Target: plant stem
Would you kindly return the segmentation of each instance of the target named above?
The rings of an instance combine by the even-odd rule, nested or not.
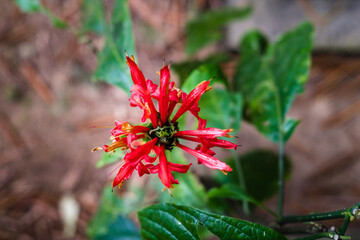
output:
[[[344,235],[346,232],[348,226],[350,222],[351,216],[349,213],[347,213],[344,219],[341,229],[339,230],[339,234],[342,235]]]
[[[278,199],[277,212],[280,219],[282,219],[283,215],[284,195],[284,145],[283,136],[280,132],[279,147],[279,153],[278,172],[278,184],[279,192]]]
[[[320,233],[318,234],[305,237],[293,239],[296,240],[310,240],[324,238],[335,239],[334,236],[336,234],[332,233]],[[349,237],[343,236],[339,236],[337,237],[341,237],[337,239],[352,239]]]
[[[240,187],[246,192],[246,186],[245,182],[244,175],[241,162],[238,156],[235,152],[232,152],[235,163],[235,165],[238,177]],[[243,210],[246,216],[250,214],[249,202],[245,200],[242,201]]]
[[[306,215],[292,216],[288,216],[282,217],[279,223],[282,224],[288,223],[303,222],[317,221],[324,220],[339,218],[343,218],[349,215],[352,216],[354,208],[355,209],[359,209],[360,207],[360,202],[348,208],[344,209],[335,211],[320,213],[313,213]]]

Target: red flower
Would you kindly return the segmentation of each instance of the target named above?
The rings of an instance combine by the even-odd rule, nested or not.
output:
[[[136,106],[143,110],[142,123],[149,119],[151,122],[143,125],[132,125],[127,122],[122,122],[116,121],[114,129],[111,132],[113,142],[109,145],[105,145],[101,148],[95,148],[94,150],[104,149],[107,152],[111,152],[117,149],[130,151],[124,156],[124,162],[113,182],[113,187],[122,185],[124,181],[129,179],[135,169],[138,171],[139,176],[146,174],[157,174],[166,188],[172,188],[174,184],[178,184],[178,180],[174,179],[172,172],[186,173],[192,164],[185,165],[169,162],[166,157],[166,150],[171,151],[174,147],[178,147],[194,156],[198,159],[198,163],[213,169],[218,169],[225,173],[232,170],[228,165],[214,157],[215,153],[210,149],[214,147],[220,147],[226,149],[236,149],[237,145],[229,141],[217,138],[220,137],[232,137],[228,134],[233,129],[206,128],[206,120],[200,118],[198,114],[200,110],[198,103],[202,95],[211,89],[209,85],[210,81],[204,81],[198,85],[188,94],[175,87],[175,83],[170,81],[170,71],[167,65],[160,70],[160,86],[158,86],[150,80],[146,80],[143,74],[136,64],[132,56],[126,57],[134,84],[131,89],[130,105],[134,107]],[[180,130],[177,121],[186,111],[190,111],[199,121],[199,125],[197,130]],[[179,142],[184,140],[198,143],[197,149],[192,149]],[[174,115],[173,112],[177,104],[181,105]],[[153,101],[154,98],[158,103],[158,111]]]

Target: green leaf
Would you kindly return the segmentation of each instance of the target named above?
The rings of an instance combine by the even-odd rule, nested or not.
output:
[[[112,164],[116,162],[124,157],[125,153],[124,151],[119,150],[111,153],[106,153],[105,151],[102,155],[101,159],[96,163],[96,167],[99,168],[100,168],[106,165]]]
[[[200,60],[190,60],[178,63],[172,63],[171,68],[177,73],[178,77],[179,75],[181,86],[189,76],[193,70],[197,69],[198,68],[202,65],[211,64],[215,64],[219,65],[221,63],[227,62],[230,60],[230,56],[228,54],[224,53],[216,53],[204,59]],[[221,78],[225,78],[223,73],[221,71]]]
[[[215,88],[210,91],[204,94],[200,100],[199,105],[201,109],[199,116],[207,119],[207,126],[219,128],[224,129],[234,129],[234,134],[236,135],[240,128],[242,107],[243,103],[241,93],[231,93],[223,89]]]
[[[208,192],[207,196],[210,198],[228,198],[245,201],[250,202],[257,205],[261,207],[268,212],[276,217],[276,213],[271,210],[264,205],[253,197],[244,191],[239,185],[235,184],[227,183],[229,184],[225,184],[219,188],[213,188]]]
[[[144,199],[144,193],[141,189],[137,188],[133,188],[131,194],[124,195],[120,198],[116,193],[112,191],[112,187],[110,185],[104,189],[102,195],[100,204],[96,214],[92,219],[87,228],[87,233],[89,237],[94,238],[100,236],[107,235],[111,228],[109,228],[117,219],[121,215],[126,215],[131,212],[139,210],[142,206]]]
[[[274,43],[266,47],[266,38],[258,32],[251,32],[245,36],[241,44],[242,56],[242,60],[238,66],[234,81],[236,90],[240,91],[243,94],[245,102],[245,118],[253,124],[264,135],[270,140],[274,142],[287,141],[294,130],[298,122],[292,119],[287,119],[286,115],[292,104],[294,99],[299,93],[303,92],[303,87],[308,78],[310,63],[310,55],[312,47],[313,28],[311,24],[307,22],[279,37]]]
[[[107,231],[105,234],[98,235],[92,238],[95,240],[141,240],[141,238],[139,230],[135,224],[129,219],[123,216],[119,216],[108,226]]]
[[[277,193],[278,189],[278,155],[272,151],[266,150],[255,150],[247,153],[239,157],[239,161],[241,161],[242,167],[244,173],[244,177],[246,185],[247,194],[254,197],[258,201],[262,201],[272,196]],[[233,184],[238,184],[238,177],[236,172],[232,173],[225,177],[224,178],[223,174],[218,174],[216,179],[219,179],[222,184],[232,183]],[[289,178],[291,173],[291,163],[288,157],[285,155],[285,178]],[[235,169],[234,159],[225,160],[229,165]]]
[[[224,26],[228,23],[235,20],[245,18],[249,16],[251,12],[251,7],[238,9],[236,8],[225,8],[220,10],[207,12],[195,19],[187,23],[186,28],[187,41],[186,42],[186,51],[188,54],[192,54],[207,45],[214,42],[220,40],[223,35],[222,28]]]
[[[106,31],[106,41],[104,49],[99,53],[98,60],[98,65],[94,75],[95,79],[100,79],[119,87],[129,94],[132,83],[130,72],[126,63],[125,55],[124,51],[126,50],[129,54],[135,55],[135,49],[134,40],[132,32],[132,26],[130,13],[127,0],[123,0],[121,1],[114,1],[113,11],[110,23],[106,25],[108,29]]]
[[[103,2],[102,0],[83,0],[82,3],[82,11],[81,11],[83,23],[82,30],[84,32],[92,31],[93,32],[102,35],[106,34],[105,33],[106,26],[105,17],[105,12]]]
[[[214,87],[212,90],[203,94],[199,102],[200,111],[199,116],[207,119],[207,126],[220,128],[223,129],[227,129],[231,128],[235,130],[235,134],[240,129],[241,115],[243,102],[241,94],[237,93],[232,93],[224,89],[224,86],[227,82],[225,77],[218,65],[212,64],[207,64],[201,66],[193,71],[185,82],[182,88],[184,91],[189,93],[193,88],[201,82],[215,77],[211,82]]]
[[[205,64],[200,66],[191,72],[191,73],[182,86],[182,91],[188,93],[196,87],[199,83],[212,79],[212,84],[218,83],[222,84],[226,86],[228,85],[226,76],[225,75],[221,69],[218,64],[209,63],[211,64]]]
[[[271,229],[256,223],[254,223],[247,221],[205,212],[195,208],[177,205],[166,203],[162,203],[148,207],[138,212],[138,215],[141,227],[141,234],[144,239],[175,239],[190,239],[199,240],[200,238],[198,234],[198,225],[200,224],[207,228],[208,230],[221,239],[254,240],[274,240],[272,239],[283,240],[287,239],[283,235]]]

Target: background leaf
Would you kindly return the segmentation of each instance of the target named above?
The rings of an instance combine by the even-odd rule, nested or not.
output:
[[[287,119],[286,115],[295,97],[303,91],[303,87],[307,80],[310,66],[310,56],[312,45],[313,28],[311,24],[307,22],[279,37],[274,43],[266,47],[266,38],[258,32],[251,32],[244,37],[241,45],[242,55],[242,59],[240,63],[237,67],[237,72],[235,78],[235,88],[243,94],[245,102],[245,118],[253,124],[263,134],[272,141],[279,142],[281,138],[284,142],[288,140],[299,121],[291,119]]]
[[[81,10],[83,27],[82,25],[82,32],[86,32],[90,31],[101,35],[104,35],[106,31],[105,12],[103,2],[102,0],[83,0],[81,5],[82,9]]]
[[[256,223],[254,223],[247,221],[205,212],[194,208],[166,203],[153,205],[138,212],[138,215],[141,227],[141,234],[144,239],[200,239],[198,232],[198,224],[201,224],[215,235],[221,239],[256,240],[271,240],[275,239],[280,240],[286,239],[283,235],[271,229]]]
[[[182,85],[192,72],[194,70],[198,68],[202,65],[213,64],[217,66],[221,63],[227,62],[231,59],[230,58],[229,54],[225,53],[216,53],[212,55],[211,55],[204,59],[200,60],[190,60],[182,62],[172,64],[171,67],[176,73],[179,76],[181,85]],[[221,73],[220,77],[223,77],[224,73]]]
[[[266,150],[255,150],[247,153],[239,157],[239,162],[240,160],[242,165],[246,186],[246,190],[249,195],[253,197],[258,201],[262,201],[272,196],[278,192],[278,155],[272,151]],[[217,174],[217,178],[222,184],[226,184],[230,183],[234,184],[238,184],[238,177],[236,172],[227,176],[223,176],[223,174]],[[289,179],[291,172],[291,164],[289,158],[285,156],[285,177]],[[229,159],[225,161],[232,167],[236,167],[233,159]]]
[[[130,72],[126,63],[125,55],[124,51],[126,50],[129,54],[135,55],[135,49],[134,38],[132,32],[132,26],[130,13],[127,0],[123,0],[121,1],[114,1],[114,6],[110,22],[107,24],[106,35],[106,41],[104,49],[98,54],[98,65],[94,75],[95,79],[100,79],[119,87],[129,94],[130,94],[130,89],[133,83],[130,76]]]
[[[250,15],[251,11],[250,7],[240,9],[232,8],[227,8],[215,11],[211,11],[207,12],[195,19],[187,23],[186,28],[186,34],[187,38],[186,45],[186,51],[188,54],[192,54],[207,45],[216,41],[220,40],[223,35],[221,28],[225,25],[231,21],[244,18]]]
[[[182,86],[182,90],[188,93],[197,85],[201,82],[215,77],[210,83],[215,87],[210,91],[205,93],[201,98],[199,102],[200,111],[199,116],[207,119],[207,126],[225,129],[232,128],[235,133],[240,129],[242,107],[243,103],[241,93],[232,93],[226,90],[225,89],[227,82],[226,78],[219,66],[214,64],[207,64],[201,66],[193,71]]]

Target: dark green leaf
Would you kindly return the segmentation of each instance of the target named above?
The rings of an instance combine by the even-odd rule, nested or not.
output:
[[[123,216],[119,216],[108,226],[106,234],[104,234],[93,237],[94,240],[141,240],[141,238],[139,230],[135,224],[129,219]]]
[[[105,151],[102,155],[101,159],[96,163],[96,167],[99,168],[100,168],[106,165],[112,164],[121,159],[124,157],[125,153],[124,151],[119,150],[111,153],[106,153]]]
[[[123,0],[121,1],[114,1],[114,7],[110,23],[106,32],[106,41],[104,49],[99,53],[98,60],[98,65],[94,77],[105,81],[121,88],[129,94],[132,83],[129,70],[125,60],[125,50],[130,54],[135,54],[134,38],[132,32],[132,26],[130,13],[127,0]]]
[[[86,32],[91,31],[95,33],[103,35],[105,32],[106,25],[105,20],[105,14],[104,7],[102,1],[103,0],[83,0],[82,3],[82,9],[81,14],[82,12],[83,26],[83,30],[81,31]]]
[[[241,120],[242,104],[243,104],[241,95],[238,93],[232,93],[223,89],[225,83],[227,83],[225,76],[222,73],[220,68],[216,65],[210,64],[206,64],[193,71],[185,82],[182,88],[185,92],[189,93],[193,88],[201,82],[215,77],[212,81],[213,89],[202,96],[199,102],[199,106],[201,109],[199,116],[207,119],[207,126],[225,129],[231,128],[235,130],[235,134],[239,129]],[[219,86],[215,85],[220,82]]]
[[[221,28],[225,25],[230,22],[238,19],[242,19],[248,16],[251,12],[251,7],[239,9],[233,8],[227,8],[215,11],[206,12],[202,15],[196,19],[187,23],[186,28],[187,41],[186,44],[186,51],[188,54],[192,54],[207,45],[216,41],[220,40],[223,35]]]
[[[303,91],[303,87],[307,80],[310,66],[310,55],[312,47],[313,26],[309,23],[303,23],[295,29],[284,34],[276,41],[266,48],[266,39],[259,32],[251,32],[244,37],[241,47],[243,55],[240,63],[237,68],[237,72],[235,78],[235,88],[243,94],[245,102],[245,118],[255,125],[257,129],[269,139],[274,142],[285,141],[290,137],[298,122],[292,119],[287,119],[286,115],[295,97]]]
[[[200,60],[191,60],[172,64],[171,67],[176,72],[180,79],[180,83],[183,84],[187,78],[188,78],[192,71],[196,69],[202,65],[211,64],[218,64],[229,61],[230,60],[230,56],[228,54],[224,53],[217,53],[215,54],[210,56],[204,59]],[[220,77],[225,79],[225,77],[223,77],[224,73],[223,75],[222,71]]]
[[[191,207],[182,206],[166,203],[162,203],[148,207],[138,212],[138,215],[141,227],[141,234],[144,239],[167,239],[190,239],[199,240],[200,238],[198,234],[198,224],[201,224],[214,234],[221,239],[254,240],[281,240],[286,239],[283,235],[271,229],[256,223],[254,223],[247,221],[205,212]]]
[[[247,193],[252,196],[258,201],[262,201],[272,196],[277,193],[278,189],[278,155],[272,151],[266,150],[254,150],[243,155],[239,157],[239,161],[241,161],[242,166],[245,180]],[[227,183],[238,184],[238,177],[236,172],[235,172],[225,177],[220,174],[219,173],[217,177],[223,184]],[[291,171],[291,164],[289,159],[285,156],[285,177],[289,178]],[[235,169],[235,164],[233,158],[226,161],[229,165]]]

